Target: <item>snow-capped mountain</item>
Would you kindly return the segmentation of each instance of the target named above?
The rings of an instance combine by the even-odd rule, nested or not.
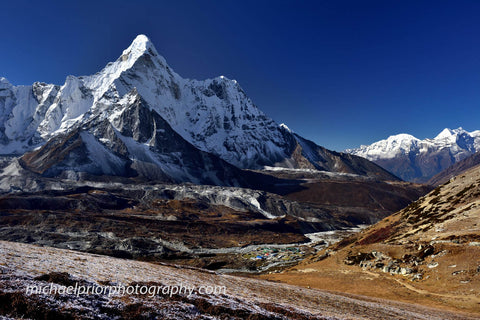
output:
[[[126,174],[125,166],[139,174],[146,163],[152,164],[162,171],[158,176],[167,175],[175,181],[205,182],[201,172],[211,172],[211,161],[200,161],[201,166],[193,174],[182,164],[186,154],[193,155],[184,148],[201,152],[192,157],[201,158],[215,156],[238,168],[260,169],[266,166],[279,166],[291,168],[307,168],[369,175],[382,179],[396,179],[381,168],[360,158],[352,160],[352,156],[333,152],[317,146],[311,147],[284,125],[278,125],[255,106],[235,80],[230,80],[222,76],[201,81],[182,78],[171,69],[146,36],[140,34],[116,61],[108,63],[104,69],[94,75],[77,77],[69,75],[62,86],[35,83],[31,86],[13,86],[4,78],[0,78],[0,155],[18,155],[37,150],[24,158],[33,169],[44,174],[65,170],[84,170],[97,174]],[[146,119],[137,116],[136,133],[122,131],[118,122],[132,104],[132,100],[141,102],[143,114],[151,113]],[[158,137],[163,133],[175,137],[175,143],[192,145],[178,149],[159,147]],[[70,149],[61,149],[74,142],[81,143],[83,147],[72,154]],[[47,156],[55,159],[47,169],[43,163]],[[146,140],[134,134],[145,133]],[[160,130],[150,126],[161,123]],[[80,160],[87,152],[87,159]],[[72,140],[71,134],[79,134]],[[359,164],[358,168],[351,163]]]
[[[358,148],[345,150],[346,152],[363,157],[372,161],[405,180],[419,182],[426,182],[431,177],[447,168],[453,164],[471,155],[480,150],[480,130],[469,132],[461,128],[451,130],[447,128],[438,134],[435,138],[421,140],[409,134],[400,134],[391,136],[384,140],[379,141],[369,145],[363,145]]]
[[[155,111],[148,108],[145,102],[136,91],[126,94],[112,113],[98,116],[66,133],[58,134],[39,149],[25,154],[20,160],[24,167],[48,177],[58,176],[77,180],[82,173],[101,175],[144,178],[163,181],[178,182],[188,181],[198,184],[249,186],[249,175],[241,173],[239,169],[214,155],[197,149],[175,132],[165,120]]]
[[[149,106],[163,117],[181,136],[201,150],[214,153],[236,166],[258,168],[265,164],[280,161],[286,156],[285,151],[292,147],[292,142],[275,122],[258,109],[245,94],[236,81],[221,77],[202,81],[183,79],[168,66],[164,58],[159,55],[152,44],[146,36],[140,35],[133,42],[122,54],[118,60],[109,64],[100,72],[92,76],[80,77],[69,76],[62,87],[37,83],[32,86],[13,87],[2,77],[0,91],[0,141],[4,146],[0,152],[4,154],[13,153],[21,154],[44,142],[59,132],[66,132],[78,124],[98,114],[110,111],[113,105],[119,103],[122,97],[135,88]]]

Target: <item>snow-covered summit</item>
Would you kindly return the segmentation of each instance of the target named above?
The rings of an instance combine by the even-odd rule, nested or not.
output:
[[[0,94],[7,95],[8,99],[0,100],[0,133],[0,142],[6,146],[0,149],[2,154],[21,153],[40,145],[56,134],[63,133],[96,115],[113,112],[120,102],[123,96],[135,88],[151,108],[163,116],[181,136],[201,150],[213,153],[233,164],[242,167],[256,168],[268,164],[273,164],[288,156],[290,140],[286,139],[274,121],[261,112],[246,95],[236,81],[222,76],[202,81],[182,78],[169,67],[165,59],[160,55],[146,35],[138,35],[116,61],[108,63],[104,69],[94,75],[77,77],[69,76],[61,87],[49,85],[43,89],[49,97],[40,97],[34,94],[33,86],[26,87],[21,93],[2,78],[0,86],[5,87]],[[29,124],[29,130],[25,132],[23,123]]]
[[[123,62],[130,62],[130,66],[141,56],[148,53],[154,56],[158,56],[158,53],[155,48],[153,44],[147,36],[141,34],[136,37],[128,48],[123,51],[121,56],[119,60]]]
[[[285,126],[280,126],[257,107],[246,94],[238,83],[223,76],[202,80],[187,79],[174,72],[145,35],[138,35],[116,60],[107,64],[101,71],[89,76],[68,76],[62,86],[40,83],[36,83],[31,86],[12,86],[4,78],[0,82],[0,154],[22,154],[42,146],[60,136],[67,136],[94,120],[102,119],[114,123],[132,102],[130,98],[132,94],[141,99],[143,113],[147,109],[165,121],[171,129],[194,148],[214,155],[239,168],[260,169],[266,166],[301,168],[370,175],[377,178],[396,179],[382,169],[361,158],[332,152],[298,136]],[[135,162],[140,153],[144,156],[154,152],[153,158],[160,157],[161,162],[142,162],[170,165],[169,160],[175,162],[174,167],[179,168],[183,160],[176,155],[162,153],[166,148],[153,149],[150,144],[145,150],[125,153],[124,163]],[[87,150],[114,150],[123,144],[117,139],[118,146],[107,145],[108,137],[82,133],[81,138]],[[104,159],[115,159],[116,155],[108,153]],[[110,168],[101,172],[121,172]],[[192,178],[185,178],[184,181],[197,181]],[[144,123],[138,123],[138,127],[143,128]],[[199,160],[202,165],[209,162]],[[193,149],[185,147],[184,151]],[[209,163],[220,163],[213,160]]]
[[[356,149],[347,149],[346,152],[368,158],[372,160],[376,160],[379,158],[392,158],[400,154],[406,154],[411,150],[412,146],[416,146],[420,140],[413,136],[409,134],[402,133],[400,134],[390,136],[386,139],[376,142],[371,145],[362,145]]]
[[[142,34],[136,36],[136,37],[131,44],[123,53],[124,56],[124,54],[128,54],[128,52],[136,51],[145,52],[149,49],[156,51],[152,43],[149,38],[146,35]]]
[[[463,130],[461,127],[456,130],[451,130],[453,129],[446,128],[439,133],[434,139],[435,140],[443,139],[452,137],[457,132],[460,130],[464,131]]]
[[[358,148],[345,150],[346,152],[363,157],[376,163],[400,177],[407,180],[426,181],[430,177],[454,163],[459,161],[480,150],[480,131],[469,132],[460,127],[456,129],[445,128],[434,138],[421,140],[409,134],[402,134],[394,135],[369,145],[363,145]]]
[[[294,132],[284,123],[282,123],[278,126],[281,128],[291,133]]]

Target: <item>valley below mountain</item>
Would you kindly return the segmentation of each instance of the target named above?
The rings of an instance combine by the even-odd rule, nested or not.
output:
[[[479,314],[480,297],[480,246],[479,203],[480,167],[476,166],[460,174],[396,213],[350,237],[343,240],[319,252],[313,257],[282,273],[262,276],[267,279],[311,287],[384,298],[400,301],[422,304],[450,310]]]
[[[209,319],[411,319],[416,318],[469,319],[458,311],[473,312],[479,272],[461,261],[475,261],[478,240],[476,223],[468,233],[456,234],[475,221],[476,203],[470,201],[479,183],[468,173],[434,190],[431,185],[418,183],[476,150],[478,132],[445,131],[432,141],[412,143],[422,151],[426,143],[434,157],[430,162],[425,154],[416,158],[428,168],[419,173],[401,161],[389,166],[377,158],[367,158],[369,147],[347,153],[331,151],[301,136],[265,115],[250,99],[237,82],[222,76],[204,80],[186,79],[175,73],[146,36],[140,34],[119,57],[92,76],[68,76],[63,86],[37,82],[30,86],[16,86],[0,77],[0,317],[15,318],[21,317],[71,319],[148,319],[159,317]],[[93,285],[118,284],[164,284],[176,279],[203,285],[216,282],[229,286],[230,294],[161,297],[129,296],[104,297],[97,295],[85,297],[22,294],[28,284],[67,284],[75,282]],[[432,290],[428,287],[443,284],[443,274],[431,272],[451,267],[459,286]],[[469,296],[455,307],[446,289]],[[446,308],[452,312],[379,299],[379,297]],[[444,266],[443,257],[453,255],[456,267]],[[263,281],[259,277],[304,286],[308,288]],[[411,151],[400,150],[401,156],[413,160]],[[443,234],[453,220],[460,225]],[[310,287],[342,291],[336,294]],[[433,301],[429,294],[446,300]],[[445,148],[436,149],[438,140]],[[399,281],[398,273],[407,275]],[[401,139],[403,145],[412,139]],[[424,292],[427,296],[415,301]]]
[[[356,228],[360,225],[371,224],[400,209],[430,190],[427,186],[406,183],[377,165],[359,156],[328,150],[296,134],[284,124],[278,125],[253,104],[236,81],[222,76],[201,81],[183,78],[173,71],[146,36],[138,35],[116,61],[108,63],[100,72],[90,76],[68,76],[63,86],[36,82],[31,86],[14,86],[2,77],[0,83],[0,213],[0,239],[44,245],[143,260],[167,260],[215,269],[258,271],[266,268],[260,261],[238,259],[244,247],[259,245],[308,244],[305,234]],[[313,253],[315,249],[305,247],[305,255]]]
[[[439,173],[431,178],[427,183],[432,186],[438,186],[447,182],[451,179],[476,166],[480,164],[480,152],[478,152],[458,162]]]
[[[466,315],[409,304],[348,294],[341,294],[246,278],[223,275],[206,270],[127,260],[83,253],[67,250],[0,241],[0,313],[12,315],[6,319],[15,317],[69,319],[147,319],[152,318],[175,319],[299,319],[304,320],[371,319],[376,318],[398,320],[421,319],[475,319]],[[58,289],[62,286],[68,286],[77,282],[86,287],[114,286],[149,287],[171,288],[181,284],[194,290],[190,293],[167,293],[122,295],[121,293],[75,295],[26,294],[26,288],[36,286],[52,286]],[[216,294],[204,294],[199,288],[223,288]]]

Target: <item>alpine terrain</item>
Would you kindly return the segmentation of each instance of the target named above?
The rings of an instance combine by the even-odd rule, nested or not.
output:
[[[431,178],[428,182],[431,186],[437,186],[442,184],[448,181],[456,176],[473,167],[480,165],[480,152],[476,152],[476,153],[458,162],[444,170],[439,173]]]
[[[480,187],[480,166],[477,165],[452,178],[405,208],[356,234],[333,245],[321,252],[315,257],[284,273],[265,276],[269,279],[319,288],[347,292],[427,305],[474,313],[476,319],[480,314]]]
[[[1,239],[39,244],[138,259],[166,259],[212,269],[226,268],[256,271],[269,267],[271,263],[249,261],[238,254],[256,250],[241,248],[246,245],[269,244],[308,243],[306,234],[320,231],[346,229],[377,222],[429,191],[429,187],[404,182],[372,162],[358,156],[330,151],[294,133],[284,124],[278,125],[255,106],[235,81],[223,77],[202,81],[183,79],[170,68],[146,36],[140,34],[119,58],[94,75],[81,77],[68,76],[63,86],[36,83],[31,86],[13,86],[2,77],[0,93],[0,179]]]
[[[354,319],[357,309],[365,314],[392,319],[398,316],[439,315],[437,310],[397,303],[342,296],[250,279],[246,280],[221,274],[245,274],[275,273],[298,264],[308,257],[314,257],[328,245],[379,221],[406,206],[433,189],[429,186],[405,181],[374,163],[358,155],[331,151],[295,133],[284,124],[279,125],[256,107],[236,81],[222,76],[201,81],[183,78],[172,70],[147,37],[140,34],[121,55],[98,73],[88,76],[68,76],[62,86],[37,82],[30,86],[15,86],[0,77],[0,241],[0,318],[54,318],[64,313],[66,319],[149,319],[155,317],[213,319]],[[124,297],[79,296],[25,295],[18,289],[33,284],[81,282],[91,284],[159,284],[163,281],[183,279],[198,285],[218,281],[240,291],[216,296],[175,294],[168,297]],[[299,295],[294,307],[290,307],[292,293]],[[51,273],[52,263],[63,267]],[[85,274],[84,267],[91,271],[96,268],[97,274]],[[449,313],[447,319],[458,319],[457,314]],[[465,137],[465,146],[472,142]]]
[[[461,128],[453,130],[446,128],[434,138],[421,140],[409,134],[400,134],[391,136],[384,140],[379,141],[369,145],[363,145],[358,148],[352,149],[347,149],[345,152],[355,155],[360,156],[372,161],[406,181],[421,182],[427,182],[430,178],[444,170],[453,164],[468,157],[476,152],[480,151],[480,130],[469,132]]]
[[[49,176],[82,172],[99,175],[144,176],[156,180],[161,179],[185,182],[238,185],[233,179],[218,176],[227,166],[223,161],[240,168],[261,169],[265,166],[314,169],[358,174],[385,179],[396,179],[391,174],[361,158],[324,149],[294,134],[285,126],[279,126],[256,107],[237,83],[222,76],[202,81],[183,79],[171,69],[146,36],[140,34],[119,58],[94,75],[80,77],[68,76],[63,86],[35,82],[32,86],[13,86],[4,78],[0,78],[0,153],[4,155],[18,155],[37,150],[24,158],[25,163],[35,171]],[[43,164],[46,156],[51,160]]]

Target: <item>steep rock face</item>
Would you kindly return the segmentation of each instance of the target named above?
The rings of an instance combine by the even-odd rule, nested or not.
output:
[[[425,182],[436,174],[444,170],[453,164],[471,155],[480,150],[480,130],[468,132],[461,128],[453,130],[445,129],[433,139],[429,139],[421,140],[407,134],[402,134],[391,136],[387,139],[379,141],[367,146],[364,145],[358,148],[346,150],[346,152],[363,157],[374,162],[403,179],[408,181],[419,182]]]
[[[25,154],[21,159],[23,165],[33,171],[48,177],[57,177],[76,178],[80,172],[95,175],[107,175],[129,177],[133,177],[172,182],[193,182],[199,184],[205,184],[243,186],[247,185],[245,180],[248,174],[243,175],[242,171],[211,154],[198,150],[174,131],[166,121],[155,111],[148,108],[145,101],[133,90],[120,101],[118,106],[114,107],[115,112],[98,116],[65,134],[60,134],[51,139],[38,150]]]
[[[30,86],[13,86],[4,78],[0,78],[0,136],[1,154],[21,154],[39,144],[41,140],[37,130],[39,124],[44,118],[47,107],[53,103],[60,87],[37,82]]]

